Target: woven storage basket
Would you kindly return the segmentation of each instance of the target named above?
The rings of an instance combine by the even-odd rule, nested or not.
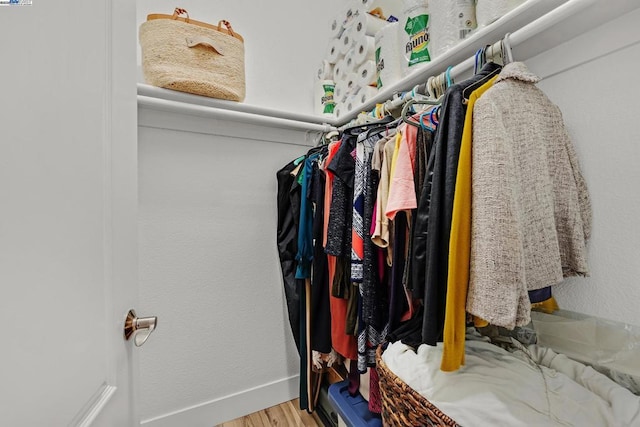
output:
[[[142,52],[142,67],[145,81],[154,86],[216,98],[237,101],[245,99],[244,39],[234,31],[228,21],[221,20],[217,26],[190,19],[186,10],[177,7],[173,15],[152,14],[147,16],[147,21],[140,25],[139,36]],[[178,15],[186,15],[185,19]]]
[[[440,427],[459,426],[456,422],[446,415],[434,405],[390,371],[382,359],[382,348],[378,347],[376,354],[376,367],[379,377],[379,382],[382,405],[382,416],[384,425],[394,427],[425,426],[435,426]]]

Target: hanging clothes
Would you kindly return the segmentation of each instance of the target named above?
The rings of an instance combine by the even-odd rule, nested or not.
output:
[[[290,326],[297,349],[300,351],[300,300],[299,287],[296,283],[295,274],[296,269],[297,239],[298,227],[300,212],[300,187],[298,183],[296,170],[305,158],[299,158],[287,164],[276,173],[277,183],[277,244],[283,279],[286,302]]]
[[[471,205],[472,139],[473,129],[472,124],[474,105],[477,99],[494,84],[498,76],[494,76],[487,82],[474,91],[469,96],[465,116],[455,188],[450,237],[449,257],[445,315],[443,334],[443,349],[441,367],[442,371],[455,371],[464,363],[464,346],[466,331],[466,301],[470,266],[469,262],[471,241],[471,218],[472,212]]]
[[[314,162],[312,173],[310,199],[315,207],[313,215],[313,263],[311,287],[311,311],[313,319],[311,326],[311,341],[313,350],[326,354],[330,353],[332,348],[331,337],[331,324],[329,278],[327,255],[324,250],[323,241],[323,229],[325,209],[324,199],[325,183],[325,175],[318,162]]]
[[[473,120],[474,128],[472,188],[471,263],[467,311],[496,325],[512,329],[517,325],[526,325],[530,320],[530,304],[527,291],[539,289],[561,282],[564,277],[589,275],[585,245],[591,231],[591,205],[585,182],[580,170],[575,150],[564,124],[561,112],[535,84],[539,80],[523,63],[515,62],[505,66],[495,84],[476,103]]]
[[[448,266],[449,241],[456,175],[466,107],[463,101],[463,89],[482,81],[499,70],[500,66],[494,63],[487,63],[480,72],[468,80],[451,86],[446,91],[443,102],[440,123],[436,132],[435,141],[429,161],[427,181],[423,192],[430,192],[421,196],[421,205],[418,209],[414,237],[414,278],[413,285],[418,295],[422,294],[425,308],[422,329],[423,342],[435,346],[442,338],[446,298]]]

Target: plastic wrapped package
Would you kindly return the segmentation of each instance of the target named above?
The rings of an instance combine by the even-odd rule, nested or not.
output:
[[[548,314],[532,311],[532,320],[537,336],[538,344],[552,349],[556,352],[565,354],[572,359],[591,366],[596,370],[606,375],[619,384],[635,394],[640,396],[640,326],[636,326],[563,310],[559,310],[552,314]]]

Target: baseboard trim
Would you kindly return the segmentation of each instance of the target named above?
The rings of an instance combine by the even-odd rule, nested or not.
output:
[[[299,376],[296,375],[259,386],[206,402],[142,421],[140,425],[146,427],[173,427],[177,426],[190,427],[211,427],[230,420],[297,398],[299,394]]]

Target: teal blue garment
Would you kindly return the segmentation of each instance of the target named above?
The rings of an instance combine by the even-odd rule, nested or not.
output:
[[[313,162],[316,162],[320,156],[320,153],[316,153],[307,157],[304,163],[303,169],[301,173],[302,177],[301,188],[302,186],[300,217],[298,239],[298,251],[296,256],[297,266],[295,279],[306,279],[311,277],[311,267],[313,259],[313,207],[312,203],[309,199],[311,180],[313,169]]]

